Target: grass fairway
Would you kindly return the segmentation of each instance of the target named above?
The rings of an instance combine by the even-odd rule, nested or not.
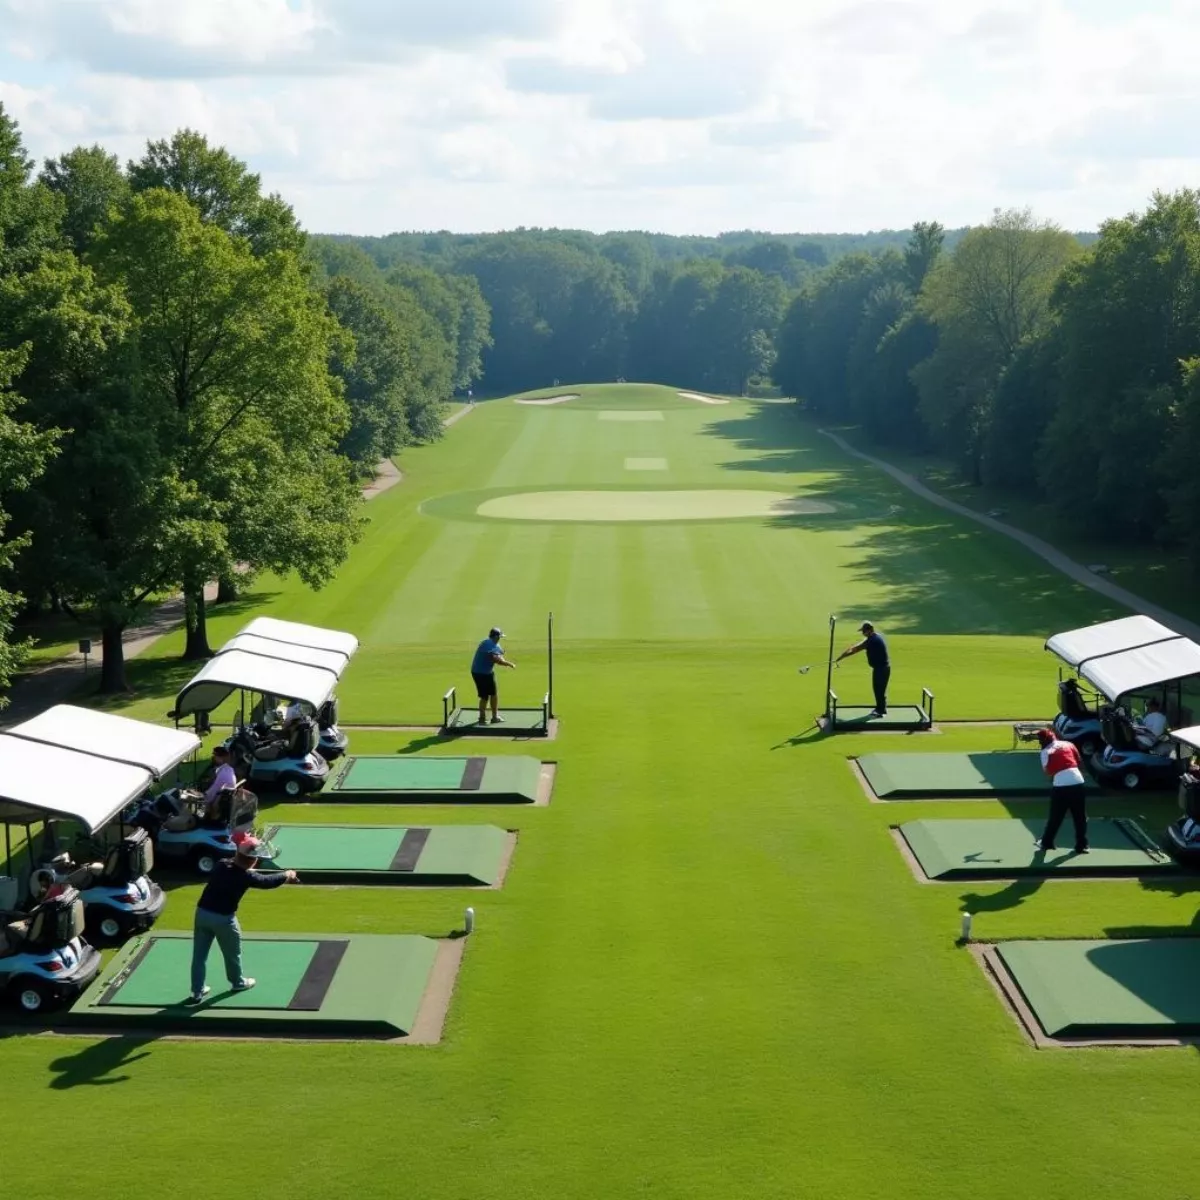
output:
[[[1198,1074],[1195,1052],[1033,1051],[954,938],[965,905],[980,937],[1092,937],[1193,924],[1197,894],[1187,881],[917,885],[888,834],[895,820],[1012,816],[1000,802],[870,805],[845,764],[847,754],[909,750],[964,751],[1006,747],[1008,728],[950,729],[938,736],[815,735],[810,720],[822,705],[827,613],[874,620],[891,641],[897,703],[934,689],[940,719],[1045,715],[1053,705],[1055,662],[1040,649],[1046,634],[1119,614],[1011,543],[926,506],[807,430],[787,407],[745,401],[709,407],[660,388],[565,388],[580,398],[554,406],[483,402],[438,445],[404,457],[405,483],[371,502],[371,530],[335,583],[317,595],[277,583],[211,623],[216,644],[254,610],[353,630],[364,643],[340,690],[345,723],[436,722],[447,686],[466,692],[471,648],[498,621],[519,668],[501,678],[502,698],[528,704],[542,698],[545,611],[556,612],[557,741],[488,745],[489,753],[540,753],[561,763],[551,806],[503,813],[521,838],[503,891],[484,893],[299,888],[247,897],[243,920],[251,931],[445,934],[471,902],[479,913],[441,1046],[422,1048],[9,1037],[0,1047],[7,1110],[19,1114],[1,1166],[6,1196],[43,1191],[49,1163],[86,1162],[89,1197],[126,1197],[142,1175],[174,1197],[241,1197],[251,1187],[310,1198],[414,1196],[427,1200],[870,1197],[1177,1197],[1193,1191],[1183,1115]],[[478,495],[647,486],[648,476],[625,471],[626,458],[665,458],[655,488],[769,490],[830,504],[834,513],[698,523],[511,523],[478,516]],[[130,665],[142,696],[123,711],[158,720],[189,669],[176,663],[178,636]],[[407,732],[352,733],[355,752],[464,752]],[[378,824],[386,808],[318,805],[272,811],[291,821]],[[494,822],[492,808],[394,809],[397,824]],[[1170,809],[1144,801],[1095,801],[1094,813],[1144,813],[1147,829],[1165,825]],[[866,667],[850,662],[835,683],[847,704],[869,696]],[[173,893],[164,926],[186,929],[198,888]],[[661,411],[663,421],[597,420],[597,412]]]

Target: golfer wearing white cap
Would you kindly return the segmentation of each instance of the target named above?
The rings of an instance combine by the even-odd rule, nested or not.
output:
[[[222,952],[227,979],[233,991],[244,991],[254,986],[257,980],[243,975],[241,958],[242,946],[241,929],[236,915],[239,904],[246,891],[252,888],[271,889],[299,881],[295,870],[266,874],[253,870],[258,861],[260,845],[256,838],[246,837],[239,842],[236,855],[217,864],[199,899],[195,915],[191,991],[184,1004],[198,1005],[211,990],[205,983],[207,960],[213,941],[217,942]]]
[[[490,700],[492,724],[503,723],[503,719],[498,714],[498,696],[495,677],[495,666],[515,668],[516,664],[506,658],[499,643],[504,636],[499,628],[493,627],[486,638],[477,647],[471,665],[471,674],[476,686],[479,703],[479,725],[487,724],[486,711]]]

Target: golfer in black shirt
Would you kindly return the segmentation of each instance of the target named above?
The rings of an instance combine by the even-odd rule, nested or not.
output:
[[[259,842],[250,836],[241,841],[233,858],[220,861],[216,866],[200,897],[195,914],[191,992],[185,1003],[197,1006],[211,989],[205,983],[207,959],[214,939],[222,951],[227,978],[233,991],[245,991],[254,986],[257,980],[243,975],[241,957],[242,945],[241,930],[236,913],[241,900],[248,889],[272,889],[298,880],[295,870],[266,874],[254,870],[258,860]]]
[[[889,656],[886,641],[874,628],[872,622],[864,622],[859,629],[864,635],[863,640],[845,650],[838,657],[838,662],[850,656],[865,651],[868,663],[872,671],[872,681],[875,700],[875,707],[870,716],[881,717],[887,714],[887,691],[891,672]]]

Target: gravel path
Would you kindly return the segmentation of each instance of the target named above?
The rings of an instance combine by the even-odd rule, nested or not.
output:
[[[1200,642],[1200,625],[1155,604],[1089,570],[1042,539],[949,499],[928,488],[915,477],[881,459],[860,451],[838,435],[826,430],[819,431],[847,453],[878,468],[918,496],[938,507],[969,519],[1024,546],[1046,562],[1076,582],[1134,611],[1155,619],[1195,641]]]

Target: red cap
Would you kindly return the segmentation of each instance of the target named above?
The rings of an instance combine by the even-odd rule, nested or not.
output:
[[[1056,736],[1053,730],[1049,728],[1044,728],[1037,731],[1037,739],[1044,745],[1054,741]]]

